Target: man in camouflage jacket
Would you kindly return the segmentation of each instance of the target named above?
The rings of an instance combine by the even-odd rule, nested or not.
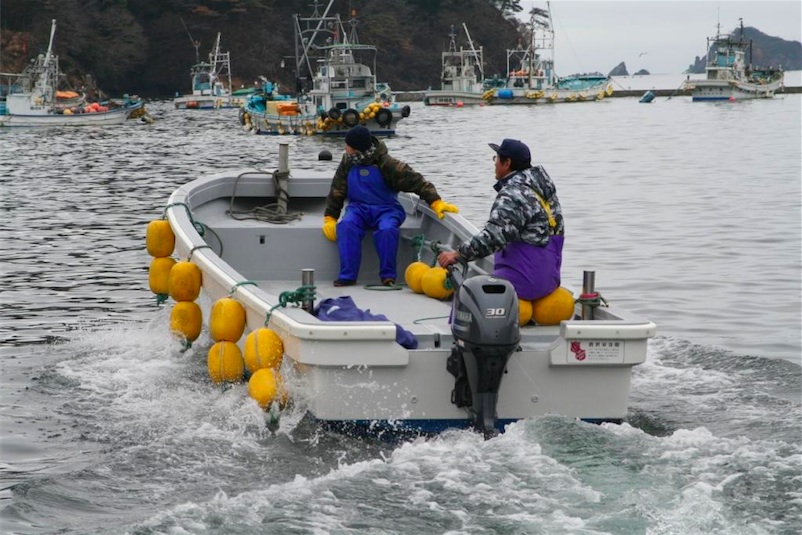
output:
[[[361,242],[367,230],[372,230],[374,242],[380,261],[380,278],[383,284],[392,286],[397,278],[396,260],[400,233],[399,228],[407,216],[397,199],[398,191],[415,193],[423,200],[443,219],[445,212],[458,212],[457,208],[442,201],[434,186],[405,163],[389,156],[386,145],[372,136],[365,126],[356,126],[346,134],[346,152],[335,173],[327,200],[322,231],[327,238],[337,242],[340,259],[340,272],[334,286],[349,286],[355,284],[361,263]],[[337,222],[346,200],[348,205],[341,221]]]
[[[493,188],[498,192],[488,220],[483,230],[459,246],[456,251],[441,253],[438,257],[439,265],[445,267],[460,260],[471,261],[495,253],[494,276],[509,280],[520,299],[533,300],[549,295],[560,286],[560,271],[564,238],[564,224],[561,207],[554,183],[542,166],[531,166],[530,152],[527,146],[519,140],[504,139],[501,145],[489,144],[496,153],[494,157],[496,183]]]

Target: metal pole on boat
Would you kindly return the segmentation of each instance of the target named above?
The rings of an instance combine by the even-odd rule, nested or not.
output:
[[[583,285],[581,298],[585,298],[587,296],[591,296],[596,295],[595,288],[595,271],[583,271]],[[582,320],[593,320],[594,312],[594,307],[591,305],[583,302],[581,307],[582,311]]]
[[[289,170],[288,159],[289,143],[286,141],[280,141],[279,146],[279,158],[278,171],[275,177],[276,196],[279,212],[283,214],[287,214],[288,194],[288,182]]]
[[[314,286],[314,269],[310,268],[303,268],[302,271],[302,286]],[[312,314],[314,307],[314,298],[310,297],[309,299],[302,302],[302,309]]]

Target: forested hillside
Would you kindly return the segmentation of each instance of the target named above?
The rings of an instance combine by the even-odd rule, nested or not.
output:
[[[293,15],[311,16],[315,0],[2,0],[0,7],[0,72],[19,73],[30,59],[47,48],[51,19],[57,19],[55,46],[61,67],[75,87],[81,84],[80,75],[90,74],[105,92],[116,96],[126,91],[148,97],[168,97],[190,91],[189,68],[197,60],[193,41],[199,42],[198,55],[205,61],[218,31],[222,34],[222,50],[230,52],[235,85],[251,86],[260,75],[280,83],[288,91],[295,89]],[[440,86],[441,53],[447,45],[450,28],[466,23],[475,43],[484,49],[485,71],[488,76],[506,71],[506,51],[522,42],[520,23],[514,14],[521,12],[520,0],[336,0],[332,11],[346,20],[355,13],[360,41],[379,47],[378,78],[398,90],[416,90]],[[767,36],[749,27],[747,37],[754,38],[755,63],[781,65],[788,69],[801,69],[800,44]],[[704,60],[697,57],[691,72],[703,70]],[[606,74],[616,63],[591,67]],[[318,0],[321,14],[329,1]],[[572,74],[558,70],[563,77]]]

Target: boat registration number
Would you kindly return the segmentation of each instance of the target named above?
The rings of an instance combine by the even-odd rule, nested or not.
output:
[[[568,339],[568,363],[579,364],[601,364],[624,363],[624,348],[625,344],[624,340],[595,340],[589,339],[573,340]]]

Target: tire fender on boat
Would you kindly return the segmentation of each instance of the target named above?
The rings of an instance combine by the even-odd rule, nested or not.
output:
[[[352,109],[348,109],[344,111],[342,116],[343,122],[346,126],[353,127],[359,124],[360,119],[359,114],[356,110]]]
[[[335,108],[337,107],[333,107],[328,111],[328,115],[331,119],[336,121],[336,120],[340,118],[342,114],[340,110],[341,109]]]
[[[382,127],[390,126],[393,116],[392,111],[386,108],[381,108],[376,114],[375,119],[378,125]]]

